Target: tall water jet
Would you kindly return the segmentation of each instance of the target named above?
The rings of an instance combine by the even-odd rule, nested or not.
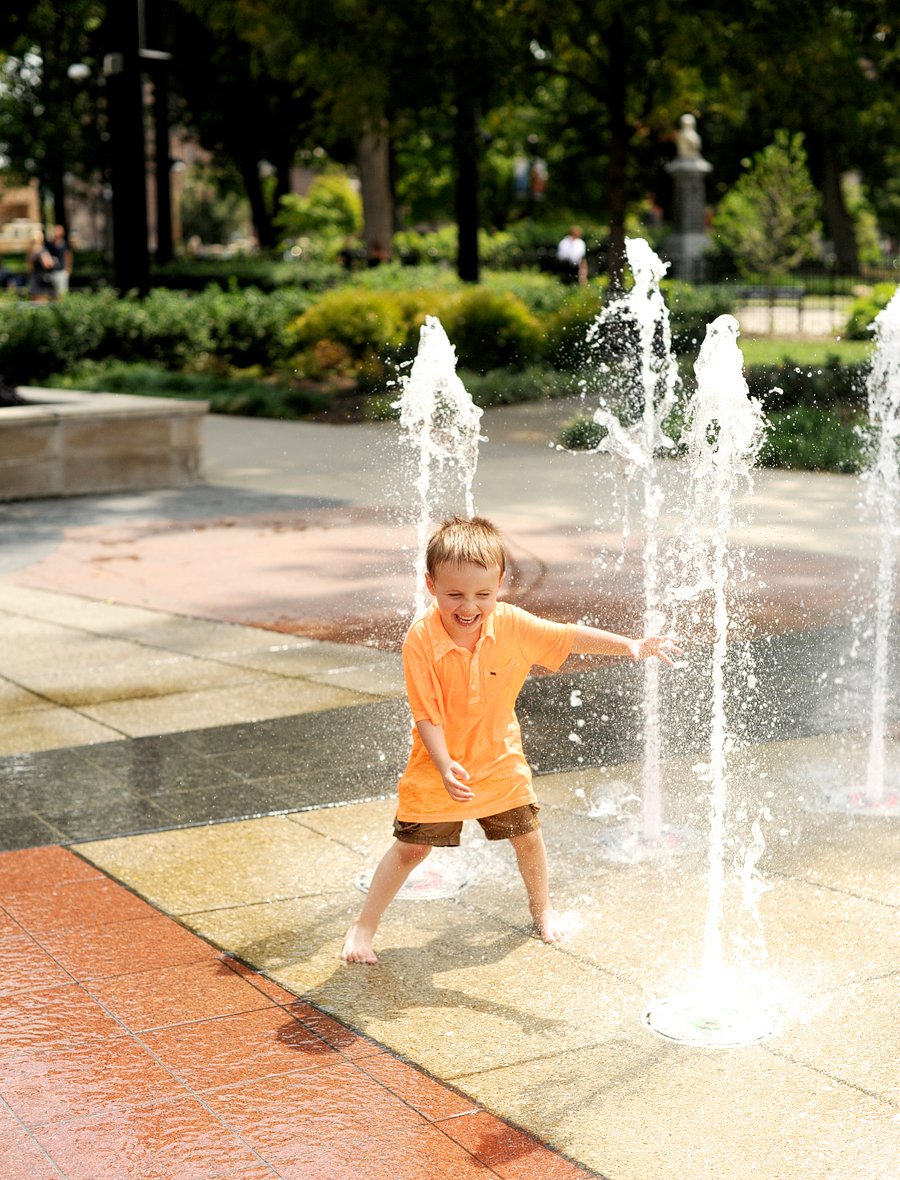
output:
[[[677,363],[672,352],[669,312],[659,286],[669,264],[661,261],[644,239],[626,239],[626,254],[635,282],[629,293],[603,310],[587,339],[621,355],[617,366],[601,361],[601,371],[609,376],[614,406],[607,397],[594,412],[594,421],[607,432],[595,449],[617,458],[626,490],[623,534],[628,533],[628,487],[635,482],[639,487],[642,534],[642,562],[644,595],[643,634],[662,634],[666,625],[661,592],[659,525],[665,498],[659,476],[659,452],[672,451],[676,444],[663,427],[675,405],[679,380]],[[643,661],[642,715],[643,719],[642,809],[639,829],[605,832],[603,843],[612,855],[632,860],[678,842],[675,833],[664,832],[662,814],[659,661]]]
[[[437,317],[429,315],[420,330],[420,341],[416,357],[409,374],[401,379],[400,424],[404,439],[414,451],[417,472],[414,484],[417,496],[417,540],[415,564],[415,596],[414,617],[419,617],[425,610],[425,557],[428,538],[440,520],[455,513],[474,514],[473,485],[477,465],[481,409],[475,405],[456,372],[456,353]]]
[[[728,999],[729,982],[723,955],[722,926],[725,885],[725,818],[728,796],[728,756],[732,745],[726,708],[725,669],[731,622],[726,597],[729,579],[728,537],[734,524],[737,494],[752,489],[752,471],[764,434],[764,421],[758,401],[750,398],[737,341],[739,326],[734,317],[725,315],[710,324],[695,367],[697,389],[689,404],[684,436],[691,481],[687,501],[691,508],[685,527],[685,583],[678,596],[687,601],[712,592],[713,620],[711,730],[708,767],[710,819],[707,908],[701,976],[694,992],[652,1005],[644,1014],[645,1024],[660,1035],[684,1043],[723,1047],[755,1042],[773,1035],[779,1026],[777,1014],[759,1008],[748,999]]]
[[[866,475],[866,500],[871,518],[877,521],[880,531],[880,548],[875,600],[875,660],[873,678],[872,727],[866,778],[866,803],[875,808],[883,802],[885,787],[885,737],[888,696],[888,666],[892,608],[895,586],[896,557],[895,548],[898,538],[898,513],[900,509],[900,291],[899,287],[888,305],[874,321],[876,349],[867,382],[869,422],[877,440],[870,468]]]

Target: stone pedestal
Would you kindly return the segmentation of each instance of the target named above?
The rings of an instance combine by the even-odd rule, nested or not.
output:
[[[675,186],[674,217],[675,232],[667,239],[664,247],[665,257],[672,262],[671,276],[693,283],[705,277],[704,253],[710,240],[705,228],[705,177],[712,169],[712,165],[702,157],[692,158],[676,158],[665,167],[673,177]]]
[[[173,487],[195,483],[201,478],[202,425],[209,403],[162,398],[22,387],[18,391],[30,404],[0,409],[0,501],[40,497]]]

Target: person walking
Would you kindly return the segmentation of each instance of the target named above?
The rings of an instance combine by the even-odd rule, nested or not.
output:
[[[73,254],[66,236],[65,226],[55,225],[51,238],[46,243],[47,249],[54,261],[54,268],[51,275],[54,287],[56,299],[61,299],[68,293],[70,277],[73,266]]]
[[[27,260],[29,276],[28,285],[31,302],[42,302],[54,296],[55,289],[52,277],[55,265],[53,257],[49,251],[42,231],[36,229],[31,237]]]
[[[564,281],[576,281],[581,285],[586,285],[587,279],[586,247],[583,238],[583,230],[578,226],[572,226],[566,236],[559,243],[557,249],[557,256]]]

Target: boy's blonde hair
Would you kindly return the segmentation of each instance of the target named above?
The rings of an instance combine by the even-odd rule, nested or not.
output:
[[[506,571],[507,557],[501,532],[487,519],[481,517],[465,518],[458,515],[445,519],[430,539],[426,551],[426,569],[432,579],[438,567],[445,564],[458,565],[465,563],[475,564],[487,569],[498,567],[502,575]]]

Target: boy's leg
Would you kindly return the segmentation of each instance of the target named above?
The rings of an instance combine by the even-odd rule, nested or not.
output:
[[[551,905],[549,894],[549,877],[546,851],[541,830],[537,829],[510,839],[527,892],[531,914],[545,942],[552,943],[562,941],[572,933],[571,927]]]
[[[378,962],[371,945],[384,911],[406,880],[413,868],[427,857],[432,846],[407,843],[397,839],[385,853],[375,871],[360,915],[351,926],[347,934],[341,956],[346,961],[373,964]]]

